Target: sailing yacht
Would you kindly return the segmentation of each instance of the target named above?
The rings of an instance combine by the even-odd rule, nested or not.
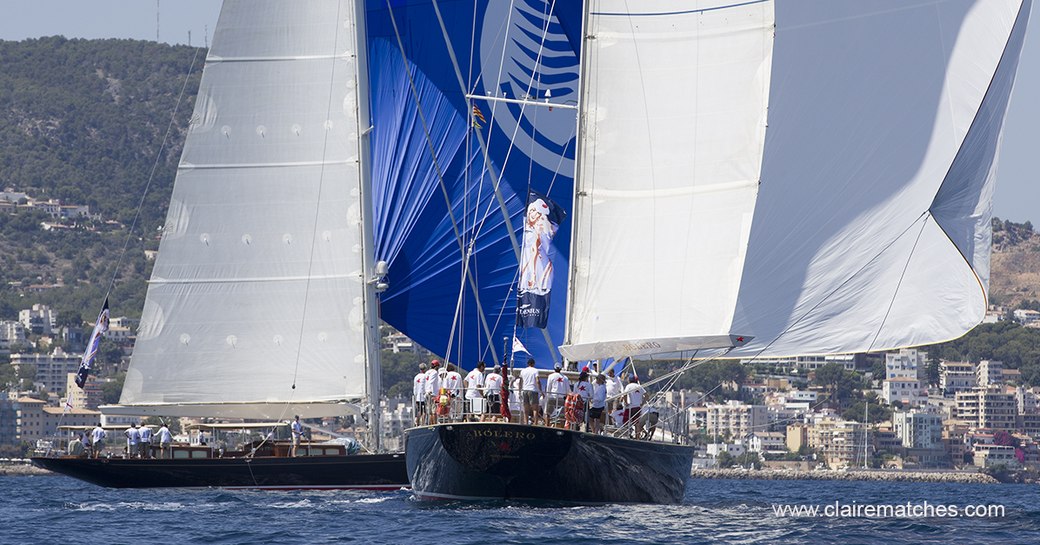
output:
[[[991,205],[998,147],[1031,5],[1029,0],[876,3],[800,2],[651,1],[589,0],[579,23],[556,12],[560,27],[581,28],[580,96],[565,334],[560,353],[575,362],[666,353],[743,357],[863,352],[940,342],[962,335],[982,320],[987,301]],[[418,498],[557,500],[583,502],[682,502],[691,467],[692,447],[677,442],[661,443],[515,423],[446,422],[406,430],[408,473]]]
[[[367,68],[364,2],[337,0],[292,3],[275,0],[226,0],[223,6],[207,60],[177,175],[156,263],[150,280],[139,332],[119,404],[100,408],[104,414],[266,421],[284,426],[295,416],[310,418],[356,415],[374,431],[369,454],[348,455],[342,444],[300,446],[301,457],[287,457],[288,446],[262,437],[236,452],[174,447],[172,459],[76,458],[34,458],[37,465],[104,486],[127,487],[363,488],[397,489],[408,484],[402,453],[380,453],[377,295],[383,269],[373,261],[372,212],[369,194]]]

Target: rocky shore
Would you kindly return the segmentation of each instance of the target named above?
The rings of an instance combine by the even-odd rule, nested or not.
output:
[[[998,480],[986,474],[974,472],[913,471],[883,470],[816,471],[770,470],[714,469],[693,469],[691,474],[694,478],[715,479],[770,480],[831,480],[864,481],[921,482],[954,483],[997,484]]]

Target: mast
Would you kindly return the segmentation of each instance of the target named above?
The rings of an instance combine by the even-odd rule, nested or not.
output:
[[[355,1],[354,45],[357,49],[356,60],[356,74],[357,118],[359,134],[358,147],[360,185],[362,252],[362,269],[365,275],[363,298],[365,341],[365,371],[368,394],[368,422],[372,437],[373,451],[382,451],[380,394],[381,390],[378,303],[377,292],[385,272],[385,263],[379,266],[374,263],[373,212],[371,192],[370,146],[371,124],[368,98],[368,77],[365,12],[364,1]]]

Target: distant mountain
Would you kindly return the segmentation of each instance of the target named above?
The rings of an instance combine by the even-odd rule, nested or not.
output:
[[[1040,300],[1040,234],[1034,231],[1031,223],[1018,224],[997,218],[993,218],[993,250],[991,260],[991,271],[990,298],[991,302],[1012,308],[1017,308],[1025,302]]]

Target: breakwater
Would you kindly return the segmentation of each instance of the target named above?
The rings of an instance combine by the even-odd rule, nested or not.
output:
[[[876,470],[824,471],[769,470],[714,469],[692,469],[691,476],[695,478],[712,479],[769,480],[830,480],[863,481],[920,482],[954,483],[997,484],[998,480],[986,474],[975,472]]]
[[[33,465],[27,460],[5,460],[0,463],[0,476],[40,475],[51,475],[51,472]]]

